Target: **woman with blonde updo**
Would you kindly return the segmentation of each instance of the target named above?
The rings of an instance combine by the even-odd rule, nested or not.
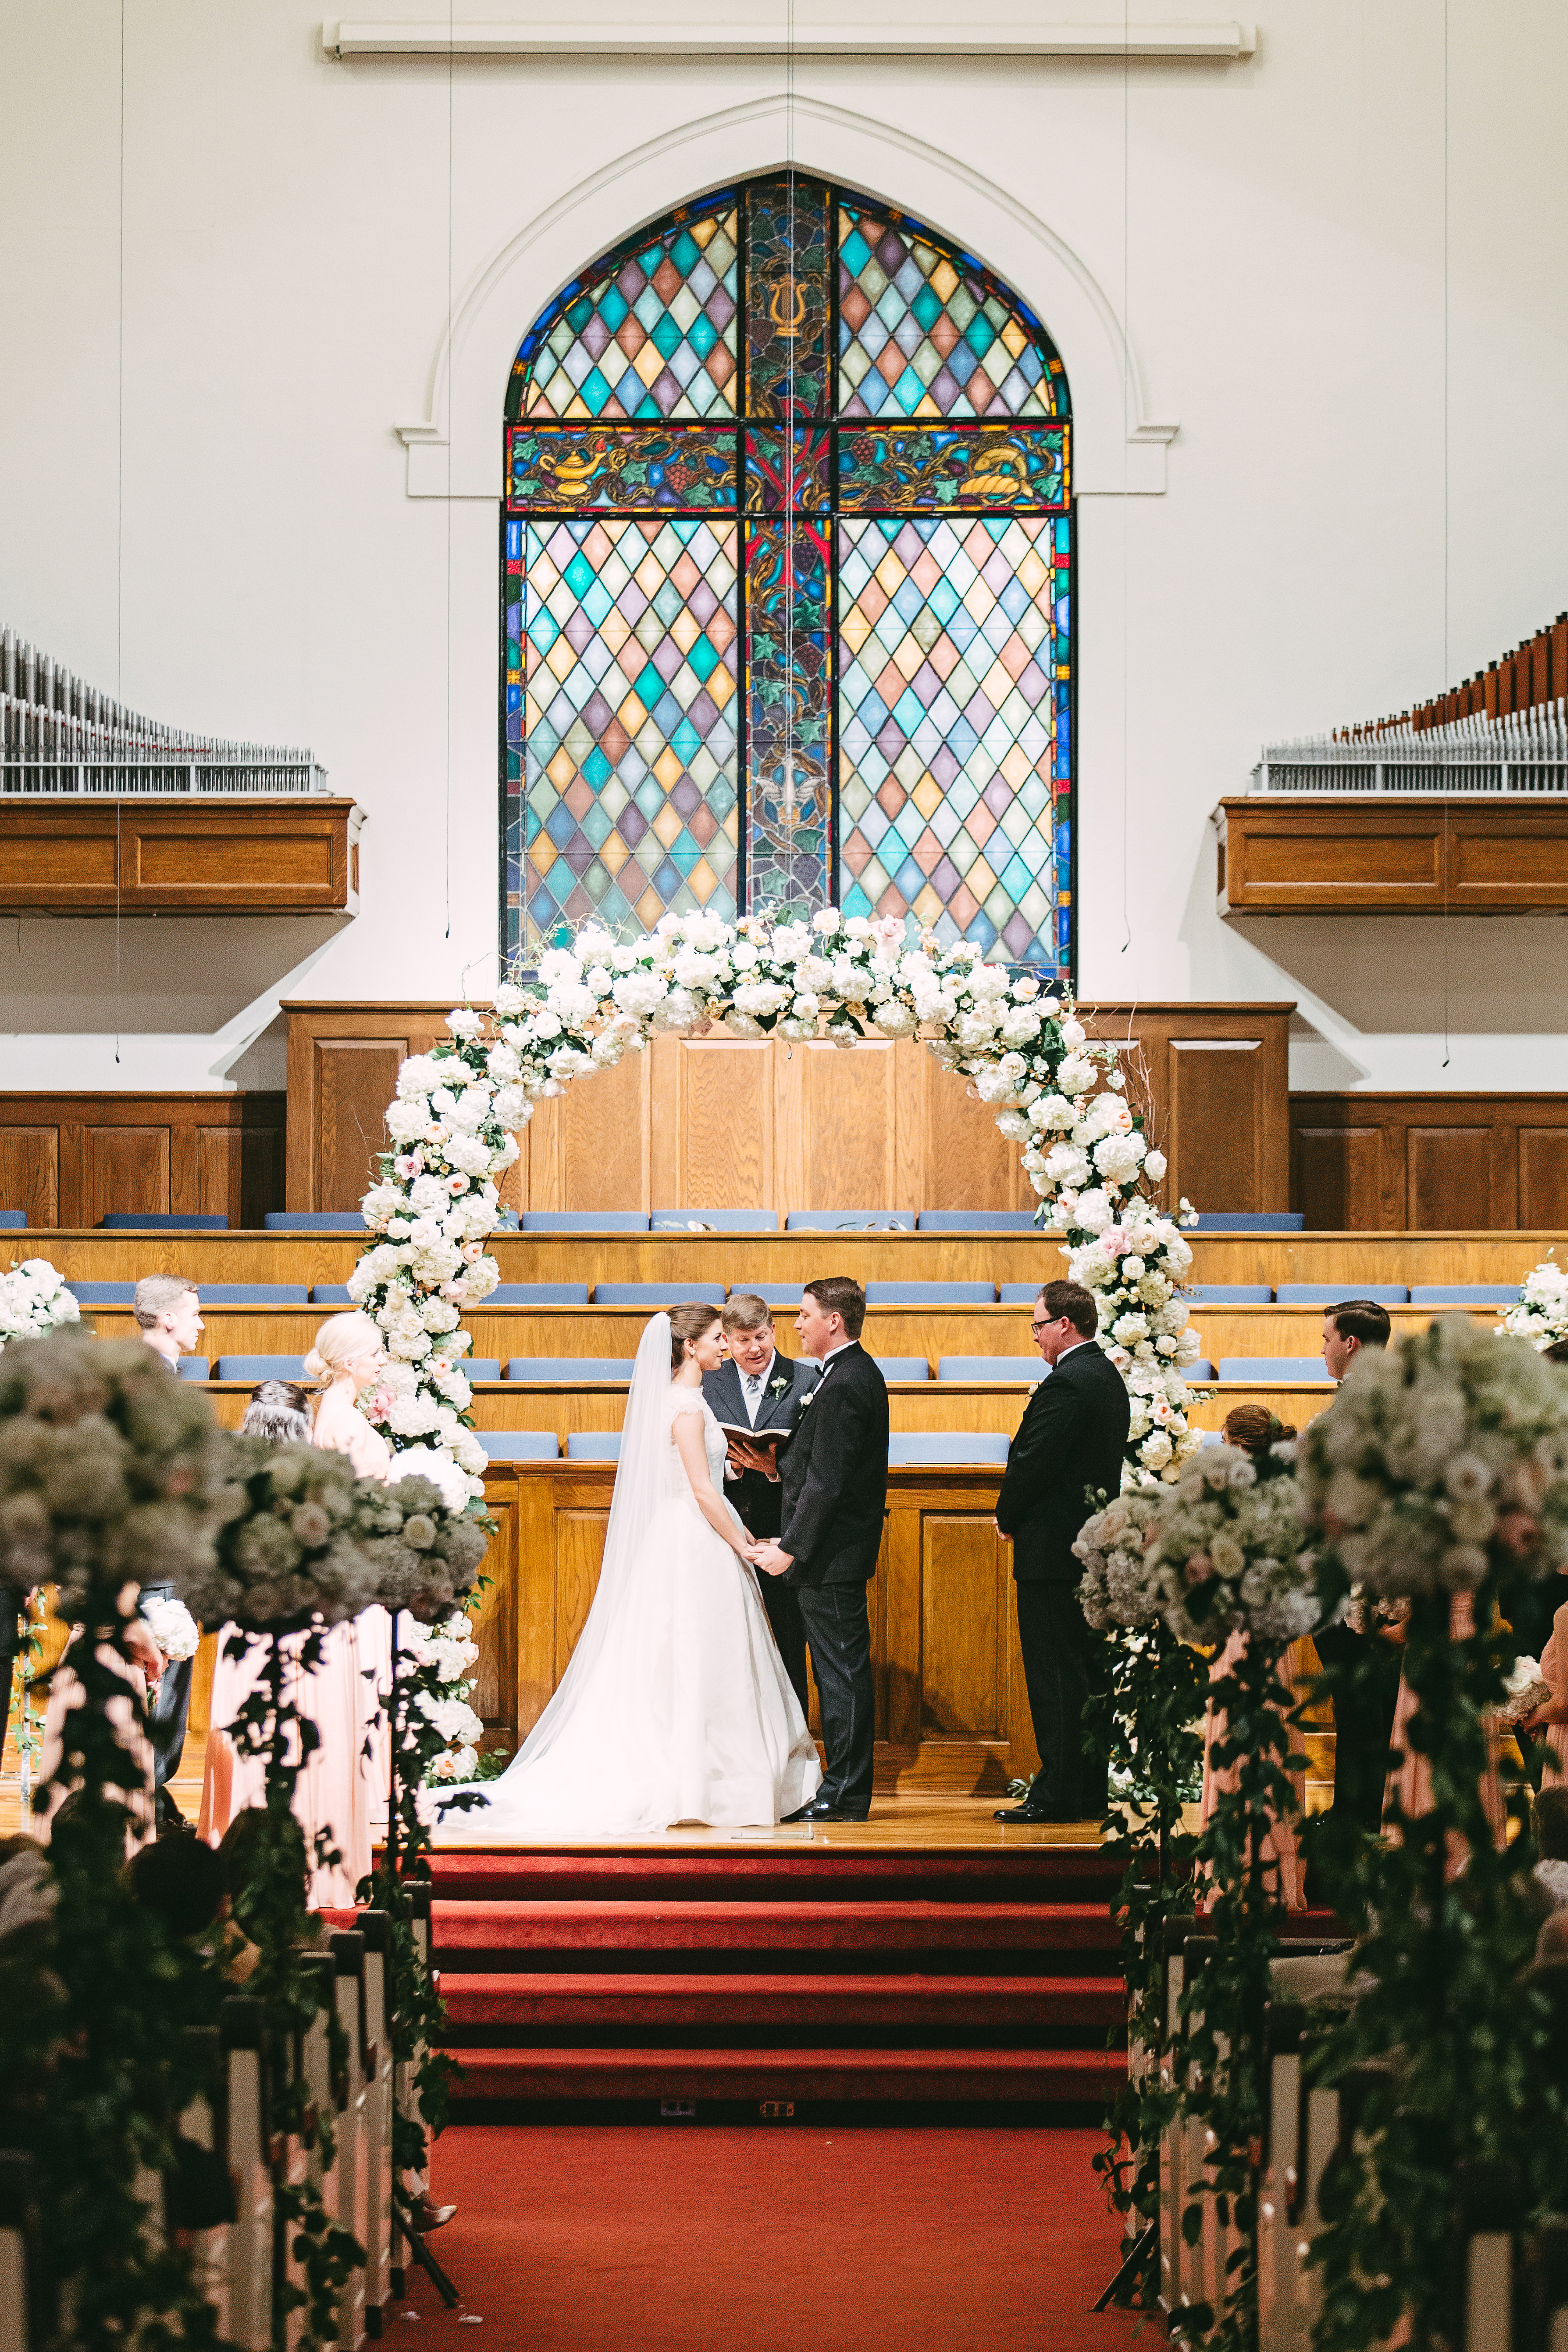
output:
[[[358,1476],[386,1480],[393,1454],[387,1442],[364,1416],[358,1401],[386,1366],[381,1330],[367,1314],[353,1311],[331,1317],[319,1328],[314,1346],[303,1361],[306,1378],[319,1383],[311,1441],[320,1447],[347,1454]]]

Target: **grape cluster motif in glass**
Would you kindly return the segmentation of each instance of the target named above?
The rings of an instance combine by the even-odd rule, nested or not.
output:
[[[1063,367],[1042,324],[981,262],[906,216],[801,174],[776,172],[699,200],[600,257],[541,315],[520,349],[509,387],[505,541],[505,947],[527,956],[589,915],[636,930],[670,908],[783,912],[834,902],[1070,977],[1073,956],[1073,532],[1070,402]]]
[[[595,917],[613,927],[651,928],[667,908],[735,916],[737,662],[735,525],[685,519],[657,521],[599,519],[527,526],[521,611],[524,690],[521,713],[528,816],[528,914],[542,934]]]

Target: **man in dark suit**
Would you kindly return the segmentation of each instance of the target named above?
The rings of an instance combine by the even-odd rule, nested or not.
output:
[[[1342,1837],[1356,1830],[1375,1837],[1380,1832],[1402,1655],[1370,1620],[1363,1633],[1344,1622],[1318,1628],[1312,1638],[1322,1667],[1340,1670],[1346,1681],[1333,1697],[1335,1722],[1335,1772],[1332,1801],[1317,1832]],[[1374,1301],[1352,1297],[1324,1309],[1322,1351],[1326,1370],[1336,1382],[1342,1381],[1362,1351],[1387,1349],[1392,1328],[1385,1307]]]
[[[1085,1621],[1075,1591],[1083,1572],[1071,1547],[1101,1491],[1109,1499],[1118,1494],[1131,1412],[1126,1385],[1097,1342],[1098,1307],[1090,1291],[1068,1280],[1047,1284],[1037,1299],[1031,1330],[1049,1374],[1034,1391],[1012,1445],[995,1513],[998,1530],[1013,1538],[1019,1635],[1040,1770],[1023,1806],[996,1811],[1003,1822],[1080,1821],[1103,1815],[1106,1799],[1106,1764],[1084,1755],[1080,1727],[1083,1706],[1100,1677],[1101,1640]]]
[[[795,1433],[781,1456],[782,1522],[778,1541],[763,1549],[757,1565],[770,1575],[784,1575],[797,1594],[820,1697],[826,1769],[818,1795],[786,1819],[814,1822],[863,1821],[868,1816],[872,1790],[874,1696],[866,1588],[876,1569],[885,1517],[889,1419],[886,1384],[877,1365],[858,1343],[865,1315],[865,1291],[849,1277],[827,1277],[805,1284],[795,1326],[805,1354],[821,1361],[821,1379],[802,1407]]]
[[[720,1423],[792,1433],[820,1374],[817,1365],[779,1355],[769,1308],[755,1294],[731,1293],[721,1316],[729,1350],[725,1362],[702,1377],[703,1394]],[[777,1446],[772,1444],[751,1444],[731,1436],[725,1492],[749,1532],[761,1538],[776,1539],[781,1529],[783,1489]],[[805,1632],[797,1591],[781,1578],[762,1579],[763,1600],[781,1657],[804,1714],[809,1715]]]

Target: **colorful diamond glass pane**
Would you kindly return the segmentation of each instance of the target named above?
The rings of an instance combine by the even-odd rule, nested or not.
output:
[[[735,412],[739,212],[732,206],[656,233],[635,250],[622,250],[605,271],[567,290],[527,339],[514,365],[512,415],[577,420],[714,419]]]
[[[736,524],[693,519],[604,519],[508,525],[522,532],[517,617],[521,635],[521,688],[517,725],[523,759],[515,928],[509,947],[534,951],[561,930],[595,916],[614,929],[646,930],[668,908],[734,914],[738,839]]]
[[[945,943],[965,937],[1006,961],[1059,968],[1058,910],[1070,909],[1070,890],[1058,877],[1058,829],[1069,822],[1057,733],[1066,708],[1056,674],[1054,601],[1066,595],[1071,539],[1053,519],[849,519],[839,524],[840,903],[848,914],[911,916]]]
[[[875,214],[846,200],[839,206],[839,414],[846,417],[921,418],[1049,417],[1068,412],[1066,380],[1059,361],[1037,320],[973,258],[941,244],[903,216]]]

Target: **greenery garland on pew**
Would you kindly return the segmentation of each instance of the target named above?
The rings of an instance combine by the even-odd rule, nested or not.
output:
[[[1117,1901],[1129,2050],[1129,2073],[1107,2116],[1108,2147],[1093,2158],[1112,2205],[1131,2234],[1145,2227],[1158,2210],[1161,2138],[1177,2106],[1169,2078],[1164,1958],[1167,1924],[1193,1915],[1194,1834],[1183,1828],[1183,1812],[1203,1755],[1194,1719],[1201,1714],[1205,1676],[1202,1658],[1164,1624],[1142,1571],[1142,1553],[1160,1508],[1159,1490],[1131,1490],[1088,1520],[1073,1548],[1086,1567],[1078,1594],[1088,1623],[1108,1635],[1110,1678],[1085,1707],[1084,1735],[1110,1767],[1111,1807],[1103,1829],[1103,1849],[1125,1858]],[[1133,2307],[1154,2308],[1159,2285],[1157,2253],[1119,2300]]]
[[[1370,2061],[1377,2070],[1354,2142],[1331,2167],[1320,2198],[1328,2225],[1313,2253],[1322,2271],[1323,2307],[1313,2338],[1319,2352],[1363,2352],[1405,2324],[1417,2350],[1449,2340],[1457,2286],[1452,2184],[1458,2166],[1506,2160],[1520,2177],[1519,2231],[1568,2205],[1568,2086],[1562,2063],[1568,2013],[1563,1985],[1526,1972],[1539,1916],[1529,1903],[1530,1839],[1499,1852],[1480,1791],[1512,1645],[1501,1629],[1512,1592],[1568,1563],[1568,1381],[1521,1340],[1491,1335],[1456,1315],[1357,1360],[1331,1410],[1310,1426],[1302,1444],[1301,1485],[1311,1528],[1322,1544],[1319,1575],[1325,1610],[1338,1610],[1354,1588],[1369,1601],[1408,1601],[1403,1675],[1418,1705],[1405,1737],[1429,1764],[1431,1809],[1414,1817],[1396,1808],[1397,1842],[1367,1840],[1353,1855],[1325,1854],[1336,1911],[1358,1930],[1356,2003],[1317,2053],[1316,2079],[1331,2084]],[[1365,1654],[1322,1681],[1334,1696],[1376,1669]],[[1462,1630],[1467,1597],[1474,1631]]]
[[[147,1733],[147,1709],[132,1685],[128,1633],[146,1559],[183,1570],[207,1557],[212,1508],[223,1475],[222,1449],[203,1394],[174,1381],[140,1342],[97,1343],[85,1334],[63,1333],[9,1345],[0,1358],[0,1580],[9,1598],[53,1582],[61,1615],[83,1630],[64,1661],[83,1694],[67,1719],[63,1753],[34,1800],[40,1812],[69,1796],[45,1855],[20,1854],[10,1870],[27,1872],[26,2000],[5,2003],[0,2126],[5,2144],[29,2148],[38,2167],[44,2250],[58,2340],[87,2352],[121,2352],[132,2340],[156,2352],[177,2344],[193,2352],[216,2343],[215,2315],[195,2281],[189,2254],[149,2219],[146,2186],[174,2173],[177,2116],[195,2096],[215,2095],[194,2041],[178,2029],[188,2018],[193,1961],[169,1939],[156,1913],[133,1900],[123,1868],[131,1813],[142,1790],[142,1765],[127,1740]]]

